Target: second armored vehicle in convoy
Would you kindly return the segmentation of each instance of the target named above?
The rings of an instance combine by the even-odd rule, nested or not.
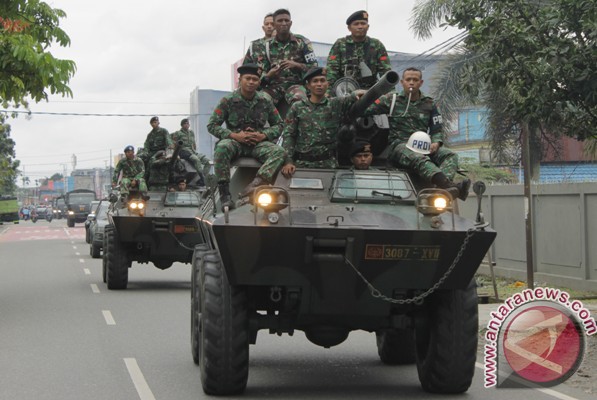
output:
[[[406,171],[387,168],[378,150],[377,167],[369,170],[339,169],[298,169],[290,179],[279,174],[273,186],[262,186],[255,189],[248,202],[242,200],[233,211],[211,200],[204,203],[200,226],[204,242],[194,247],[191,304],[191,348],[194,361],[199,365],[204,393],[215,395],[241,394],[246,388],[249,368],[249,344],[255,344],[259,329],[280,335],[302,330],[312,343],[326,348],[341,344],[353,330],[363,330],[375,334],[379,358],[388,365],[415,363],[423,390],[436,393],[460,393],[467,390],[472,381],[477,351],[478,319],[477,296],[473,276],[497,234],[483,222],[480,204],[476,221],[459,216],[457,200],[445,190],[420,186]],[[250,182],[257,168],[239,165],[231,180],[232,193]],[[380,95],[376,92],[354,104],[361,110]],[[484,186],[479,183],[474,187],[480,199]],[[370,91],[379,90],[376,84]]]
[[[152,263],[158,268],[164,270],[172,266],[173,262],[191,263],[195,244],[202,243],[202,237],[199,231],[197,216],[201,205],[206,195],[205,186],[196,186],[202,180],[200,175],[188,161],[176,158],[180,149],[179,143],[164,167],[168,169],[167,178],[164,186],[150,186],[147,195],[132,191],[127,197],[114,193],[110,197],[111,205],[108,212],[109,224],[104,228],[103,243],[103,279],[109,289],[126,289],[128,285],[128,271],[134,261],[141,263]],[[177,191],[172,185],[181,177],[190,183],[186,191]]]
[[[66,216],[67,220],[67,227],[74,227],[76,223],[80,223],[85,222],[90,211],[91,206],[91,202],[97,200],[96,192],[86,189],[78,189],[68,192],[64,196],[64,200],[67,210]]]

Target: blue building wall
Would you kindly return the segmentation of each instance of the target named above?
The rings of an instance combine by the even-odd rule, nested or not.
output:
[[[541,164],[539,183],[564,183],[597,182],[597,164],[593,163],[561,163],[551,164]],[[523,177],[523,170],[520,168],[512,168],[512,172],[518,176]]]
[[[481,142],[485,140],[486,124],[486,110],[482,109],[466,109],[459,111],[457,130],[450,134],[450,145],[460,145],[472,143]]]

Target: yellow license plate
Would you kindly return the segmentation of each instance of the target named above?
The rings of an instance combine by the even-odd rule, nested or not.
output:
[[[399,245],[367,244],[365,251],[365,259],[370,260],[411,260],[436,261],[440,258],[440,250],[441,246],[425,246]]]

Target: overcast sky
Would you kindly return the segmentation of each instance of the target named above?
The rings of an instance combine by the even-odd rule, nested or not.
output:
[[[16,142],[16,156],[21,162],[21,169],[32,181],[62,172],[65,164],[68,175],[72,170],[72,154],[77,156],[77,168],[103,167],[109,164],[110,150],[115,156],[127,145],[141,146],[150,130],[148,115],[160,115],[161,126],[172,132],[178,129],[181,117],[167,114],[188,114],[190,93],[194,88],[227,90],[231,88],[231,64],[243,56],[250,41],[262,36],[261,26],[264,14],[279,8],[288,8],[292,15],[292,31],[303,35],[313,41],[331,43],[348,33],[345,22],[348,15],[360,9],[369,10],[369,36],[380,39],[390,51],[421,53],[457,34],[455,29],[437,30],[430,41],[418,41],[408,29],[411,11],[416,0],[346,0],[338,1],[304,0],[277,1],[271,0],[212,0],[105,0],[98,2],[75,0],[46,0],[52,7],[64,10],[68,16],[60,24],[72,40],[69,48],[54,47],[51,51],[58,58],[75,60],[78,69],[70,84],[74,98],[51,97],[50,101],[30,105],[31,112],[115,114],[138,114],[144,116],[112,117],[89,116],[33,115],[29,120],[23,116],[8,121],[12,126],[11,136]]]

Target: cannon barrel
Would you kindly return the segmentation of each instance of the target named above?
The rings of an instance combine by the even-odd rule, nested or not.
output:
[[[349,111],[349,115],[351,119],[355,119],[361,116],[370,105],[381,96],[393,89],[394,89],[399,80],[399,74],[390,70],[383,75],[376,84],[369,89],[358,101],[354,103]]]

